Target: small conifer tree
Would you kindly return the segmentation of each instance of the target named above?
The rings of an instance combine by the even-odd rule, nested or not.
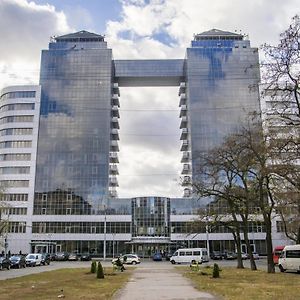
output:
[[[217,263],[214,263],[213,272],[213,278],[219,278],[220,276],[220,271],[219,267]]]
[[[91,264],[91,271],[89,272],[93,273],[96,273],[97,266],[95,261],[94,260]]]
[[[104,277],[104,271],[101,263],[99,260],[97,270],[97,278],[99,279],[103,279]]]

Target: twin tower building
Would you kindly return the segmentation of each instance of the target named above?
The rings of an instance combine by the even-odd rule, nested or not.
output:
[[[85,31],[52,38],[48,50],[42,50],[39,86],[16,86],[4,88],[0,95],[0,182],[2,189],[1,201],[7,205],[6,213],[9,223],[8,230],[5,234],[5,250],[12,253],[37,251],[44,252],[67,251],[88,252],[98,255],[110,255],[132,251],[146,256],[159,249],[171,251],[181,246],[203,246],[208,242],[205,231],[190,235],[191,225],[201,201],[193,197],[189,186],[196,178],[200,162],[197,157],[220,144],[225,136],[235,130],[249,111],[260,110],[258,84],[260,79],[258,53],[242,35],[214,29],[194,36],[184,59],[148,60],[115,60],[103,36]],[[185,187],[183,198],[172,199],[165,197],[139,197],[131,199],[117,198],[119,107],[119,88],[129,86],[179,86],[179,107],[180,105],[183,175],[182,183]],[[223,229],[210,234],[210,247],[216,250],[233,247],[231,234]],[[253,243],[256,248],[264,249],[264,232],[254,232]]]

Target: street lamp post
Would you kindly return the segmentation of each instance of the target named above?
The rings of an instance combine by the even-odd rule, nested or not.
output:
[[[210,253],[209,238],[209,234],[208,225],[206,225],[206,241],[207,249],[208,257],[210,257]]]
[[[104,206],[104,239],[103,244],[104,242],[103,247],[103,259],[105,262],[106,258],[106,206]]]

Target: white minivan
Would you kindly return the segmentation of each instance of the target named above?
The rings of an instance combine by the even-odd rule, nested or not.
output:
[[[179,249],[171,256],[170,261],[172,264],[179,263],[192,263],[192,261],[195,261],[199,263],[205,262],[209,262],[208,252],[206,248],[182,248],[184,249]]]
[[[37,266],[41,265],[42,259],[42,254],[32,253],[33,254],[28,254],[25,259],[26,261],[26,265],[29,266]]]
[[[281,272],[285,272],[287,270],[291,270],[296,271],[300,274],[300,244],[296,245],[293,245],[285,246],[279,258],[278,262],[278,266]]]

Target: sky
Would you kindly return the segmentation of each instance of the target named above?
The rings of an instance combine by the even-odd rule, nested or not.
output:
[[[287,28],[293,16],[300,11],[300,0],[253,0],[249,1],[235,0],[69,0],[0,0],[0,89],[6,86],[24,84],[38,84],[40,57],[41,49],[47,49],[50,37],[83,30],[104,34],[109,48],[113,49],[114,59],[153,59],[184,58],[185,50],[190,44],[194,34],[214,28],[249,35],[252,47],[258,47],[264,43],[278,44],[279,34]],[[181,197],[183,190],[179,183],[181,170],[180,135],[179,125],[178,88],[121,88],[120,124],[119,183],[118,193],[120,197],[154,196]]]

